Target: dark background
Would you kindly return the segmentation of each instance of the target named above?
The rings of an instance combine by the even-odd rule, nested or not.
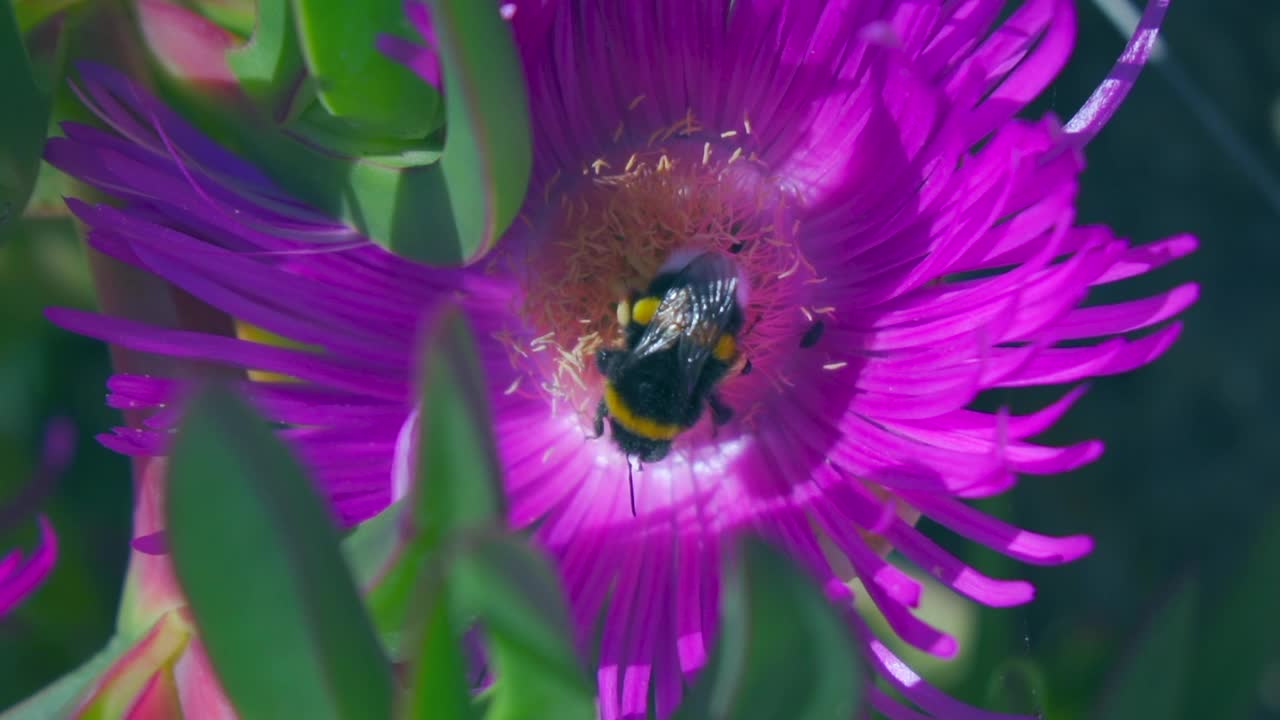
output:
[[[1165,28],[1173,65],[1148,69],[1118,116],[1090,146],[1079,206],[1081,222],[1104,222],[1139,242],[1190,231],[1202,240],[1197,254],[1119,291],[1129,297],[1194,279],[1202,285],[1202,300],[1184,316],[1187,328],[1180,342],[1155,365],[1127,376],[1102,379],[1046,438],[1060,443],[1102,437],[1109,447],[1101,461],[1068,476],[1026,479],[1014,492],[984,505],[1021,526],[1048,533],[1088,533],[1098,541],[1095,554],[1064,568],[1025,568],[935,532],[941,540],[995,575],[1033,579],[1040,595],[1029,607],[985,610],[934,591],[926,601],[925,613],[962,637],[963,655],[951,663],[911,660],[928,677],[958,696],[983,705],[1043,713],[1054,720],[1090,717],[1135,639],[1155,610],[1186,582],[1198,583],[1202,631],[1214,633],[1232,593],[1275,594],[1275,588],[1257,587],[1260,566],[1249,555],[1263,527],[1280,519],[1280,414],[1275,371],[1279,364],[1280,188],[1257,176],[1250,164],[1280,175],[1280,2],[1252,0],[1177,0]],[[103,405],[108,354],[100,344],[56,330],[40,314],[45,305],[93,306],[81,249],[65,219],[30,222],[0,243],[0,497],[12,497],[33,469],[45,425],[51,417],[69,416],[81,434],[74,464],[39,502],[57,527],[61,548],[57,570],[36,596],[0,624],[0,708],[5,708],[87,657],[104,643],[112,625],[126,554],[131,502],[127,463],[91,439],[117,420]],[[1105,74],[1122,46],[1122,39],[1092,4],[1083,3],[1077,53],[1067,70],[1037,107],[1067,118]],[[1270,666],[1243,680],[1255,687],[1249,719],[1280,718],[1280,654],[1275,619],[1258,627],[1254,642],[1269,643]],[[985,400],[1024,409],[1053,394],[1006,393]],[[0,551],[32,540],[33,524],[0,535]],[[1204,672],[1227,658],[1199,657],[1191,672]]]

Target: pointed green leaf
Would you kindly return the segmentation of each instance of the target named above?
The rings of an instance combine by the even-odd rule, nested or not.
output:
[[[403,502],[395,502],[373,517],[361,523],[342,541],[342,550],[354,579],[359,587],[367,587],[377,582],[390,563],[394,562],[401,538],[399,523]]]
[[[461,529],[501,525],[504,521],[504,496],[485,383],[474,339],[464,315],[456,309],[445,309],[438,315],[426,336],[421,374],[422,400],[419,420],[417,481],[412,492],[415,524],[429,545],[437,548],[447,534]]]
[[[81,665],[44,688],[39,692],[0,714],[0,720],[41,720],[70,717],[80,697],[120,658],[133,647],[133,642],[127,638],[116,636],[109,641],[104,648]]]
[[[407,534],[401,524],[405,519],[407,502],[403,500],[393,504],[374,517],[362,523],[343,543],[344,554],[358,585],[365,592],[365,602],[383,645],[393,657],[401,657],[405,650],[403,645],[406,621],[410,619],[410,606],[414,598],[415,586],[428,558],[427,546],[419,538]]]
[[[503,516],[503,496],[484,381],[472,337],[462,313],[446,309],[435,318],[424,337],[421,375],[422,401],[417,430],[418,465],[417,480],[406,499],[362,525],[346,542],[348,555],[366,591],[366,601],[381,636],[395,656],[405,649],[403,638],[422,570],[434,561],[449,534],[467,528],[500,526]]]
[[[257,8],[264,0],[189,0],[192,7],[203,15],[224,28],[243,36],[251,35],[256,22]]]
[[[0,9],[0,94],[5,108],[0,114],[0,233],[20,217],[29,197],[36,178],[49,119],[50,101],[41,91],[35,79],[12,4],[7,2]]]
[[[245,44],[226,53],[227,61],[245,93],[265,108],[278,121],[291,116],[310,99],[301,84],[305,75],[301,51],[293,25],[289,0],[258,0],[256,24],[252,36]]]
[[[1120,666],[1096,716],[1097,720],[1129,720],[1142,717],[1173,719],[1192,717],[1184,714],[1188,672],[1195,649],[1196,628],[1197,585],[1193,580],[1183,583],[1151,618],[1149,624],[1137,639],[1130,655]]]
[[[1189,702],[1183,717],[1191,719],[1210,718],[1229,720],[1252,718],[1263,676],[1280,646],[1280,624],[1277,620],[1277,610],[1280,606],[1280,510],[1278,505],[1264,516],[1258,536],[1231,575],[1233,581],[1219,586],[1224,592],[1214,599],[1206,598],[1195,664],[1189,679]]]
[[[420,574],[411,622],[416,626],[414,630],[416,653],[410,664],[409,688],[402,694],[397,717],[403,720],[468,720],[476,716],[472,706],[468,682],[465,673],[466,665],[452,621],[451,600],[441,579],[439,559],[435,557]]]
[[[405,139],[424,137],[439,127],[439,96],[437,91],[407,68],[380,53],[376,44],[378,34],[391,32],[409,37],[400,0],[366,0],[362,2],[343,0],[293,0],[299,37],[307,65],[314,80],[318,100],[329,113],[344,120],[360,134]]]
[[[565,720],[590,720],[595,717],[594,691],[588,684],[572,644],[573,635],[566,602],[550,562],[515,537],[494,533],[470,534],[454,551],[448,577],[450,591],[460,611],[478,619],[488,641],[489,657],[498,680],[485,714],[486,720],[537,720],[553,717]]]
[[[57,13],[70,9],[86,1],[84,0],[13,0],[11,3],[21,32],[25,34]]]
[[[242,717],[368,718],[391,715],[391,673],[338,549],[337,533],[330,515],[298,463],[266,424],[230,392],[214,389],[203,392],[190,407],[172,450],[166,527],[174,564],[217,675]]]
[[[278,111],[299,114],[286,129],[260,117],[245,117],[242,109],[196,97],[180,84],[162,83],[163,98],[215,139],[252,162],[295,197],[328,216],[345,223],[388,250],[411,259],[434,264],[457,263],[456,231],[450,218],[449,197],[439,165],[440,143],[435,136],[418,141],[355,137],[319,109],[298,110],[300,96],[295,93],[281,99],[291,108]],[[273,92],[272,88],[264,86],[263,92]]]
[[[509,27],[499,14],[497,3],[468,0],[431,0],[430,5],[443,72],[448,133],[441,165],[458,238],[458,259],[471,263],[486,253],[515,218],[523,201],[532,162],[527,94],[520,62]]]
[[[814,581],[782,554],[757,540],[746,541],[739,558],[728,565],[723,589],[721,638],[713,659],[677,713],[678,720],[762,720],[785,717],[791,720],[822,720],[859,717],[865,712],[865,684],[869,681],[849,626]]]

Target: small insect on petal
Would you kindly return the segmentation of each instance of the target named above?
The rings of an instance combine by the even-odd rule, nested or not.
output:
[[[817,320],[810,325],[801,338],[799,345],[800,348],[809,348],[815,345],[821,338],[825,330],[825,323],[821,320]]]

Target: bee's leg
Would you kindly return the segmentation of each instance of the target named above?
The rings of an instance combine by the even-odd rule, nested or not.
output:
[[[636,517],[636,509],[634,489],[634,484],[632,471],[631,460],[630,456],[627,456],[629,489],[630,495],[630,503],[632,516]],[[643,465],[640,466],[643,470]]]
[[[734,413],[733,409],[723,402],[717,393],[711,393],[708,397],[708,402],[711,412],[711,417],[713,425],[713,437],[719,427],[729,422]]]
[[[624,355],[625,351],[614,349],[601,349],[596,352],[595,359],[597,367],[602,374],[607,375],[620,357]]]
[[[591,439],[598,439],[604,434],[604,420],[607,413],[607,407],[603,398],[598,405],[593,425],[594,434]]]
[[[747,359],[744,363],[739,373],[741,375],[747,375],[751,373],[753,366],[751,360]]]

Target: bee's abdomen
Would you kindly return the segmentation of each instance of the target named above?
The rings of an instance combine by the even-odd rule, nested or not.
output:
[[[628,400],[611,382],[606,382],[604,398],[608,413],[612,420],[625,428],[633,434],[649,440],[660,441],[669,441],[686,428],[676,421],[669,410],[649,402],[634,403]]]

